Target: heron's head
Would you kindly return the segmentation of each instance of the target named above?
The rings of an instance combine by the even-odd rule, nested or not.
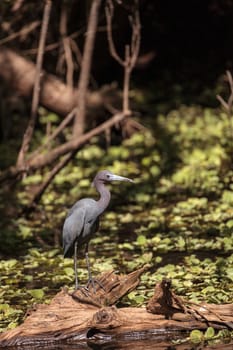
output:
[[[115,181],[123,181],[132,182],[134,181],[130,179],[122,176],[116,175],[111,172],[107,170],[103,170],[103,171],[98,172],[94,179],[93,184],[94,185],[101,182],[104,183]]]

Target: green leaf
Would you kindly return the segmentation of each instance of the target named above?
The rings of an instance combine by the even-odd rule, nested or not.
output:
[[[53,249],[49,251],[48,254],[48,258],[52,258],[58,254],[59,253],[59,249]]]
[[[33,290],[29,290],[29,292],[33,298],[40,300],[41,299],[44,297],[44,293],[43,289],[31,289]]]
[[[8,312],[8,311],[10,308],[9,304],[0,304],[0,314],[1,312],[4,313]]]
[[[192,343],[197,344],[201,343],[203,340],[203,333],[199,330],[193,330],[190,334],[190,339]]]
[[[206,340],[211,339],[215,336],[215,331],[213,327],[208,327],[204,334],[204,337]]]
[[[134,300],[135,296],[135,291],[128,293],[127,297],[128,297],[129,300]]]
[[[124,223],[129,223],[134,221],[134,216],[130,213],[126,213],[123,217],[122,215],[121,222]]]
[[[137,295],[137,297],[136,295],[134,299],[135,303],[140,304],[142,304],[144,301],[144,296],[142,295]]]
[[[15,259],[8,259],[10,260],[2,261],[0,263],[0,268],[2,268],[8,270],[12,270],[17,264],[17,260]]]
[[[217,335],[218,338],[226,339],[229,338],[230,340],[231,336],[231,332],[227,329],[223,329],[219,331]]]
[[[13,329],[17,327],[18,325],[18,323],[16,322],[10,322],[8,326],[8,329]]]
[[[74,269],[70,267],[66,267],[65,269],[64,267],[64,273],[68,276],[73,276],[74,274]]]
[[[155,262],[158,264],[162,262],[162,260],[163,260],[161,256],[156,256],[155,258]]]
[[[206,288],[202,289],[202,293],[205,294],[213,292],[215,292],[215,288],[212,286],[207,286]]]
[[[147,241],[146,237],[143,235],[139,235],[137,238],[137,243],[142,246],[146,245]]]
[[[226,222],[226,226],[231,229],[232,227],[233,229],[233,219],[231,219]]]
[[[229,204],[233,204],[233,191],[225,190],[223,191],[222,200],[223,202]]]
[[[233,282],[233,267],[230,267],[226,269],[226,274],[229,279]]]

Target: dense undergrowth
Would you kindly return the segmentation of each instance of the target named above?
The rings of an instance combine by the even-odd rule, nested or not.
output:
[[[0,263],[0,330],[14,327],[23,319],[26,309],[39,302],[48,302],[62,286],[66,285],[72,288],[74,283],[73,259],[63,259],[59,243],[63,221],[69,207],[77,200],[85,196],[98,197],[91,185],[92,180],[98,170],[109,169],[115,173],[134,179],[134,184],[123,183],[110,185],[112,194],[111,204],[102,218],[99,233],[91,240],[90,255],[94,274],[110,269],[126,273],[147,264],[149,269],[142,277],[141,283],[137,290],[130,293],[121,303],[125,305],[143,305],[153,293],[154,285],[164,277],[171,278],[176,293],[196,302],[225,303],[233,303],[233,167],[232,163],[233,141],[231,122],[227,116],[218,110],[191,106],[182,106],[166,115],[154,115],[144,119],[144,123],[148,126],[148,131],[135,134],[121,143],[105,148],[99,146],[104,140],[96,138],[80,152],[72,162],[58,174],[53,183],[44,195],[36,212],[29,218],[13,216],[14,207],[23,207],[29,200],[34,187],[41,183],[45,174],[37,173],[24,179],[22,183],[10,197],[1,189],[3,201],[0,206],[9,214],[3,218],[0,240],[2,259]],[[79,277],[82,283],[86,282],[87,276],[82,252],[80,252],[79,269]]]

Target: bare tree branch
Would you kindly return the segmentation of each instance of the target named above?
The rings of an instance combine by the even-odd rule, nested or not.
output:
[[[233,100],[233,79],[230,71],[227,70],[226,72],[226,76],[230,91],[230,94],[227,101],[223,99],[223,97],[219,95],[216,96],[216,97],[219,101],[225,111],[230,115],[232,114]]]
[[[48,154],[42,154],[37,157],[32,159],[28,164],[31,169],[35,169],[43,167],[50,163],[54,161],[59,157],[78,148],[87,142],[93,137],[96,136],[106,130],[106,129],[111,127],[118,123],[131,114],[129,113],[125,114],[123,113],[119,113],[100,125],[79,137],[80,138],[74,138],[66,143],[59,146],[54,149]]]
[[[26,130],[23,139],[22,145],[18,155],[17,164],[18,167],[25,167],[25,156],[28,150],[33,134],[37,116],[37,111],[39,102],[40,88],[41,74],[43,59],[44,50],[46,37],[52,4],[51,0],[46,0],[43,16],[38,53],[36,67],[37,65],[35,80],[33,95],[31,113],[30,119]]]
[[[61,123],[47,139],[46,142],[39,147],[32,153],[30,155],[27,160],[29,160],[33,158],[39,154],[42,150],[48,148],[48,147],[52,140],[53,140],[60,134],[62,130],[64,130],[67,125],[71,122],[74,117],[76,112],[76,108],[74,108],[65,118]]]
[[[21,7],[23,4],[24,0],[16,0],[13,5],[12,10],[14,12],[18,11]]]
[[[131,73],[136,63],[137,58],[139,53],[140,43],[140,27],[141,29],[138,7],[138,2],[139,1],[135,0],[135,6],[134,10],[133,15],[129,16],[129,21],[131,25],[132,29],[132,34],[131,41],[130,45],[125,45],[125,56],[123,61],[117,53],[113,40],[112,29],[112,22],[114,14],[114,8],[112,0],[107,0],[105,8],[106,17],[107,25],[107,34],[109,46],[110,53],[120,65],[124,67],[123,97],[123,112],[126,113],[129,111],[129,95],[130,81]]]
[[[233,96],[233,79],[231,74],[230,71],[228,71],[227,69],[226,74],[228,80],[230,91],[230,95],[228,100],[229,112],[232,112]]]
[[[141,28],[139,12],[138,7],[138,1],[135,1],[135,10],[134,15],[131,20],[132,31],[131,48],[131,57],[130,64],[131,70],[133,69],[136,63],[139,53],[141,37]]]
[[[71,158],[75,155],[76,151],[75,149],[74,151],[65,155],[59,162],[59,163],[54,166],[47,176],[46,180],[43,182],[37,190],[32,199],[30,203],[27,207],[27,211],[31,209],[35,206],[35,204],[39,202],[43,194],[50,184],[55,177],[69,162]]]
[[[130,77],[132,68],[130,66],[130,49],[129,45],[126,45],[125,48],[125,54],[124,69],[124,73],[123,92],[123,111],[128,111],[129,109],[129,95],[130,81]]]
[[[74,67],[71,48],[70,39],[67,35],[67,8],[66,3],[63,2],[61,11],[60,26],[60,31],[63,45],[67,71],[66,72],[66,81],[68,86],[72,89],[73,89],[73,77]]]
[[[233,80],[231,72],[227,70],[226,72],[226,76],[229,87],[230,93],[228,98],[227,101],[223,99],[223,97],[219,95],[216,96],[218,100],[222,106],[224,110],[225,110],[228,117],[229,128],[231,136],[230,139],[231,157],[232,162],[233,160],[233,152],[232,154],[233,148],[233,127],[232,123],[233,105]]]
[[[114,11],[114,8],[112,0],[107,0],[105,8],[106,17],[107,25],[107,35],[109,46],[110,52],[113,58],[122,66],[124,66],[124,62],[118,54],[116,50],[115,45],[113,39],[112,23]]]
[[[51,51],[59,47],[60,46],[60,42],[59,41],[46,45],[45,50],[45,52]],[[69,39],[73,39],[77,38],[81,35],[83,34],[84,30],[83,28],[79,30],[74,32],[67,36]],[[33,48],[31,49],[23,50],[24,54],[31,55],[36,55],[38,51],[38,48]],[[104,26],[100,26],[99,28],[98,26],[97,32],[101,32],[106,31],[106,27]]]
[[[229,106],[227,102],[219,95],[216,96],[216,97],[224,109],[228,112],[229,110]]]
[[[60,157],[70,152],[76,151],[82,146],[90,140],[91,138],[100,134],[106,130],[121,122],[126,118],[130,116],[130,113],[123,114],[122,112],[115,115],[108,120],[101,124],[95,128],[82,135],[78,138],[74,138],[66,143],[59,146],[54,149],[47,154],[41,154],[31,159],[27,162],[28,170],[31,171],[36,170],[42,168],[47,165],[55,161]],[[3,181],[8,178],[16,178],[19,174],[23,172],[23,169],[16,167],[11,167],[3,172],[0,176],[0,181]]]
[[[78,91],[79,91],[78,95],[77,106],[78,108],[75,119],[74,126],[73,136],[78,137],[83,134],[85,125],[86,105],[86,100],[87,92],[89,81],[91,67],[91,63],[93,54],[95,38],[97,30],[98,20],[98,16],[99,8],[102,0],[93,0],[91,6],[90,14],[89,17],[87,30],[82,63],[82,68],[80,74],[78,86]]]
[[[24,26],[18,32],[10,34],[10,35],[0,40],[0,45],[2,45],[15,39],[19,37],[24,37],[31,32],[37,28],[41,23],[41,21],[34,21]]]

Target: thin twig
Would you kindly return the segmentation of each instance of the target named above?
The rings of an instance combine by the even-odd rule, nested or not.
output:
[[[40,90],[41,74],[43,59],[44,50],[46,37],[52,4],[51,0],[46,0],[43,16],[40,37],[38,52],[36,67],[35,81],[33,93],[32,103],[31,114],[27,129],[24,134],[23,141],[18,156],[17,162],[17,166],[25,168],[25,157],[29,147],[33,134],[35,126],[37,115],[37,111],[39,103]]]
[[[107,37],[109,45],[110,52],[113,58],[122,66],[126,65],[125,64],[123,60],[118,54],[116,50],[115,45],[113,39],[112,23],[114,11],[114,8],[112,0],[107,0],[105,8],[106,17],[107,27]]]
[[[43,194],[46,190],[52,181],[55,177],[60,171],[62,169],[67,165],[70,160],[75,154],[77,152],[75,149],[75,151],[68,153],[60,160],[58,164],[57,163],[49,173],[46,179],[37,190],[32,199],[30,204],[27,206],[27,210],[28,210],[34,207],[35,204],[38,203],[41,198]]]
[[[60,45],[60,41],[58,41],[47,45],[46,46],[44,51],[47,52],[57,49]],[[78,31],[76,31],[67,36],[67,38],[71,39],[75,39],[77,38],[85,32],[84,28],[83,28]],[[27,55],[36,55],[38,52],[38,48],[31,48],[33,49],[23,50],[22,52]],[[106,32],[106,26],[100,26],[99,28],[98,26],[97,32]]]
[[[228,103],[219,95],[216,96],[216,97],[224,109],[228,112],[229,108]]]
[[[63,120],[61,123],[47,139],[46,142],[39,147],[32,153],[30,155],[28,158],[28,161],[33,158],[37,156],[43,149],[48,148],[48,147],[52,140],[54,140],[64,129],[72,120],[74,117],[76,112],[76,108],[74,108]]]
[[[22,7],[24,0],[16,0],[14,4],[13,3],[12,12],[16,12],[17,11]]]
[[[34,21],[29,24],[26,25],[21,28],[21,30],[15,33],[13,33],[6,37],[0,40],[0,45],[2,45],[15,39],[19,37],[24,37],[37,28],[41,23],[41,21]]]
[[[133,18],[131,23],[132,29],[131,51],[131,59],[130,66],[131,70],[133,69],[136,63],[139,53],[141,37],[141,33],[140,35],[141,28],[140,19],[138,7],[138,1],[135,1],[135,10]]]
[[[230,95],[228,100],[229,112],[230,113],[232,113],[233,96],[233,79],[231,74],[230,71],[226,71],[226,73],[229,85],[230,91]]]
[[[233,79],[231,74],[230,71],[229,72],[227,69],[226,74],[228,80],[231,92],[232,94],[233,92]]]
[[[34,127],[36,119],[37,111],[39,103],[40,87],[41,77],[41,73],[43,61],[44,50],[47,32],[48,30],[48,26],[50,15],[51,10],[52,2],[51,0],[46,0],[43,17],[42,24],[40,39],[38,51],[37,61],[36,65],[37,67],[37,71],[35,79],[35,83],[32,102],[32,108],[31,113],[33,121],[33,127]]]
[[[233,160],[233,153],[232,155],[233,147],[233,129],[232,122],[233,104],[233,80],[231,72],[227,70],[226,72],[226,76],[229,87],[230,93],[228,98],[227,101],[225,100],[224,99],[222,96],[218,95],[216,97],[222,106],[224,110],[225,110],[228,117],[229,127],[231,135],[230,136],[230,140],[231,158],[232,162]]]
[[[129,97],[130,79],[131,71],[130,62],[131,58],[130,57],[130,49],[129,45],[126,45],[125,48],[124,74],[123,91],[123,111],[125,112],[129,110]]]
[[[81,67],[82,63],[82,55],[81,51],[78,46],[76,42],[76,41],[71,38],[70,39],[70,43],[71,47],[76,59],[78,66],[79,67]]]
[[[73,89],[73,77],[74,67],[71,48],[70,39],[67,35],[67,7],[65,3],[63,3],[61,12],[60,27],[60,32],[61,34],[64,51],[65,58],[67,70],[66,75],[66,81],[68,86]]]
[[[70,45],[73,52],[75,56],[78,67],[81,67],[82,65],[82,55],[80,50],[76,42],[71,37],[70,40]],[[98,88],[98,85],[92,74],[90,74],[90,82],[92,86],[96,89]]]
[[[225,109],[228,115],[230,115],[232,114],[233,100],[233,79],[231,74],[230,71],[227,70],[226,72],[226,76],[230,91],[230,94],[227,101],[225,100],[219,95],[216,96],[219,101],[224,109]]]

